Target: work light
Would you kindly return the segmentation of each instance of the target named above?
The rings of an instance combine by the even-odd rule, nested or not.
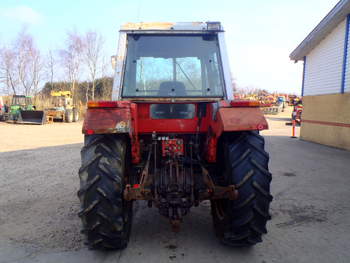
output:
[[[207,22],[207,30],[210,31],[220,31],[221,29],[221,23],[219,22]]]

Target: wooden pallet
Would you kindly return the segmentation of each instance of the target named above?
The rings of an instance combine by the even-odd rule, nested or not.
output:
[[[49,115],[47,115],[46,118],[46,122],[47,124],[51,124],[54,123],[54,117]]]

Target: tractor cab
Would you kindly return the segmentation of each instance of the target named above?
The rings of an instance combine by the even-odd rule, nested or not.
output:
[[[139,126],[143,132],[152,133],[153,131],[157,133],[197,133],[199,121],[204,123],[203,131],[206,131],[210,113],[214,114],[219,102],[233,99],[230,70],[225,47],[224,32],[220,22],[193,22],[191,23],[128,23],[121,27],[117,54],[114,58],[116,71],[112,94],[112,100],[119,101],[126,101],[137,104],[137,115],[139,115]],[[167,120],[167,122],[160,123],[158,119]]]
[[[217,34],[189,35],[138,35],[132,34],[128,36],[128,46],[124,77],[123,82],[123,89],[121,95],[124,98],[224,98],[224,85],[221,62],[218,45]]]
[[[70,91],[51,91],[50,96],[51,94],[52,102],[52,108],[49,109],[58,110],[64,111],[66,109],[72,109],[73,107],[73,101],[72,96]]]
[[[191,119],[194,117],[196,110],[195,104],[183,103],[185,101],[215,101],[224,99],[226,95],[225,85],[219,41],[218,35],[221,31],[221,27],[218,23],[216,29],[208,31],[206,26],[204,30],[190,32],[186,34],[173,30],[156,34],[152,31],[146,29],[138,32],[132,31],[126,31],[126,39],[127,43],[126,52],[126,58],[124,62],[124,75],[122,79],[122,87],[119,95],[121,99],[126,100],[166,101],[170,99],[174,103],[160,104],[150,104],[149,107],[151,118],[156,119]]]
[[[33,108],[32,98],[30,96],[18,95],[13,95],[12,100],[11,106],[12,105],[14,107],[21,108],[23,110],[32,110]]]
[[[226,63],[227,57],[224,47],[223,30],[221,24],[217,22],[210,23],[177,23],[171,26],[162,23],[154,24],[126,24],[121,30],[118,52],[118,58],[125,57],[116,63],[116,74],[113,93],[114,98],[125,100],[148,100],[156,99],[161,102],[163,97],[175,101],[191,101],[200,99],[208,101],[232,98],[232,94],[228,64]],[[226,70],[224,71],[224,62]]]
[[[16,120],[19,118],[21,110],[22,111],[32,111],[36,108],[33,106],[32,99],[30,96],[20,95],[13,95],[10,107],[10,119],[15,120]]]

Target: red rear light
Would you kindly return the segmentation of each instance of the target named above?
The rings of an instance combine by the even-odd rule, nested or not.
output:
[[[231,106],[234,107],[260,107],[260,103],[259,101],[241,100],[234,100],[230,102]]]
[[[124,108],[130,105],[129,101],[89,101],[87,104],[88,108]]]
[[[268,127],[262,124],[258,124],[257,126],[257,130],[261,130],[269,128]]]
[[[86,130],[86,134],[89,135],[90,135],[94,134],[94,130],[91,129],[87,129],[89,130]]]
[[[118,101],[89,101],[87,105],[88,105],[88,108],[111,108],[118,107]]]

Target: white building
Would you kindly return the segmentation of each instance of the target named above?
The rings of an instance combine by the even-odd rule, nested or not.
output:
[[[302,91],[304,110],[302,116],[301,138],[307,140],[341,148],[350,149],[350,38],[349,34],[350,26],[350,0],[341,0],[314,29],[299,45],[290,55],[290,58],[295,61],[304,61],[304,65],[302,87]]]

